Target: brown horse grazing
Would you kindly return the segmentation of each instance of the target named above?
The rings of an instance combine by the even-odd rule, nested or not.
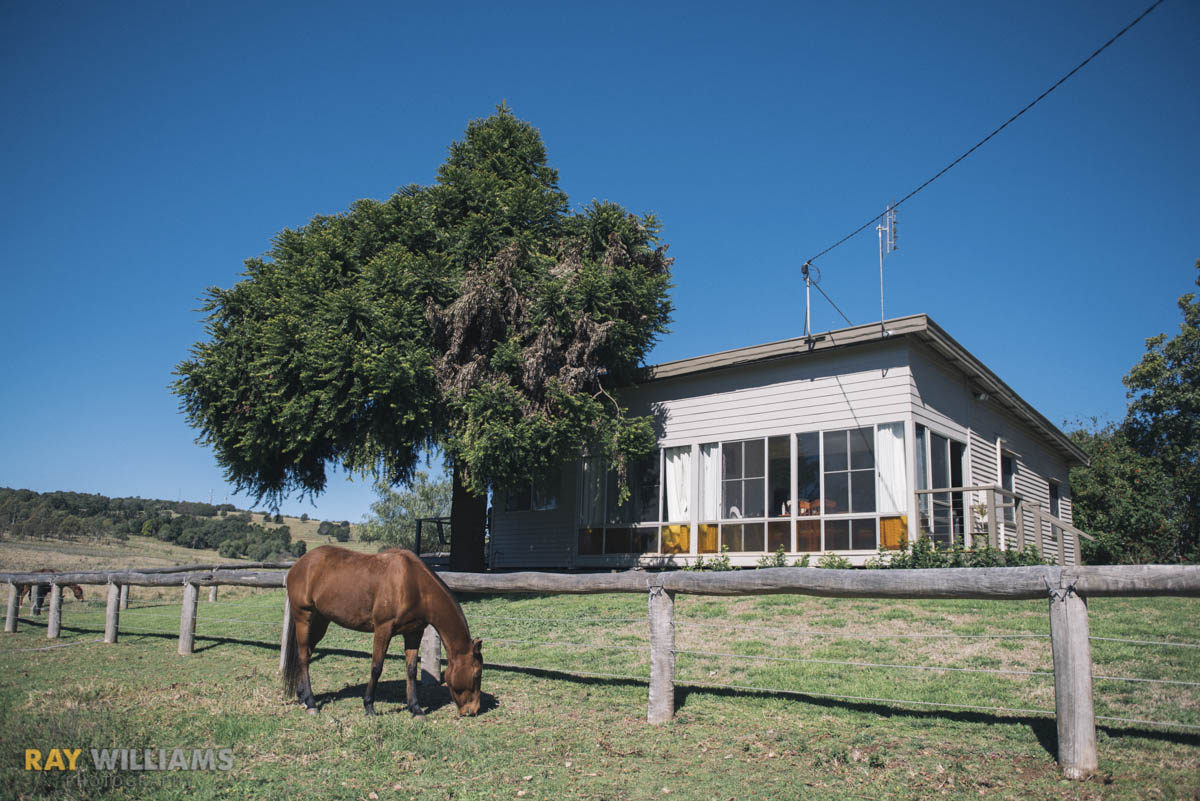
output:
[[[326,544],[311,551],[296,561],[287,574],[286,585],[294,627],[295,647],[289,649],[283,678],[287,694],[294,692],[310,713],[318,712],[309,677],[309,665],[314,647],[322,639],[331,621],[346,628],[374,634],[371,669],[364,699],[366,713],[374,715],[374,693],[391,637],[399,634],[404,637],[407,678],[407,707],[414,716],[424,716],[416,695],[419,647],[425,627],[431,624],[439,633],[447,651],[447,667],[441,675],[461,715],[476,715],[479,709],[482,666],[481,639],[472,640],[463,610],[444,583],[410,550],[389,550],[372,556]]]
[[[20,585],[18,595],[17,603],[18,609],[26,596],[30,594],[32,603],[31,608],[31,614],[38,614],[40,610],[40,600],[46,598],[51,590],[51,583],[35,585],[39,588],[39,595],[35,598],[32,593],[33,584],[26,584]],[[65,589],[70,589],[77,600],[83,601],[83,589],[77,584],[60,585],[60,592]],[[39,573],[55,573],[53,569],[44,568],[30,572]]]

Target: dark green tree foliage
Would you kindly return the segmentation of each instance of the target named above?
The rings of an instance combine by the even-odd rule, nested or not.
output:
[[[277,503],[288,493],[315,494],[325,489],[327,464],[376,475],[391,485],[412,481],[420,453],[437,447],[447,455],[454,476],[454,547],[464,540],[472,552],[467,562],[452,556],[457,569],[480,569],[485,492],[538,478],[587,449],[609,458],[620,470],[655,445],[650,419],[628,417],[608,389],[631,381],[669,317],[669,264],[654,216],[635,217],[613,203],[594,203],[572,214],[538,132],[502,105],[492,117],[472,122],[430,187],[409,186],[383,202],[360,200],[342,215],[316,218],[305,227],[280,233],[266,258],[248,260],[245,279],[229,290],[210,289],[206,306],[209,340],[194,346],[192,357],[179,365],[175,387],[190,422],[213,449],[234,485]]]
[[[1094,425],[1071,432],[1071,438],[1089,456],[1089,466],[1071,469],[1074,521],[1080,528],[1096,537],[1096,542],[1083,541],[1082,546],[1085,561],[1091,564],[1143,563],[1175,561],[1178,529],[1173,500],[1174,490],[1172,480],[1157,460],[1143,455],[1133,448],[1123,431],[1114,424],[1099,428]]]
[[[1171,557],[1197,560],[1200,547],[1200,301],[1193,292],[1179,297],[1178,303],[1183,319],[1178,334],[1168,340],[1165,334],[1147,340],[1147,352],[1124,379],[1131,398],[1124,429],[1129,441],[1140,454],[1158,463],[1173,485],[1173,516],[1178,540]],[[1195,267],[1200,270],[1200,259]]]

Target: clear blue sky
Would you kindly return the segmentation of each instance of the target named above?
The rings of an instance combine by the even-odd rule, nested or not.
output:
[[[274,233],[365,197],[384,198],[402,184],[432,182],[449,143],[502,100],[539,128],[574,205],[605,198],[661,216],[675,261],[675,326],[652,354],[656,362],[799,335],[804,321],[799,264],[916,186],[1048,87],[1147,6],[1150,0],[1067,0],[1057,3],[882,2],[677,5],[462,3],[442,13],[427,4],[5,3],[0,11],[0,135],[3,286],[0,292],[0,486],[221,501],[230,493],[209,450],[199,447],[167,389],[174,367],[203,333],[196,307],[206,286],[234,284],[244,259],[265,252]],[[1124,416],[1122,376],[1143,352],[1145,337],[1178,328],[1177,296],[1192,290],[1200,248],[1200,4],[1169,0],[1047,100],[901,209],[901,249],[887,261],[887,315],[927,312],[1051,420]],[[855,323],[878,317],[877,242],[872,230],[820,260],[824,287]],[[372,499],[369,483],[335,480],[316,506],[288,502],[284,512],[358,521]],[[822,300],[813,317],[817,331],[843,324]]]

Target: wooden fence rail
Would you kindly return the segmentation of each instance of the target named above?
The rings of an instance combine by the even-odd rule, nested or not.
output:
[[[1088,597],[1200,596],[1200,566],[1121,566],[978,568],[861,571],[806,568],[777,568],[723,572],[643,572],[580,574],[529,572],[507,573],[439,573],[449,588],[460,593],[541,593],[560,594],[647,593],[650,636],[650,672],[647,719],[652,723],[668,722],[674,715],[675,665],[674,600],[677,593],[724,596],[794,594],[847,598],[964,599],[1007,600],[1048,598],[1058,734],[1058,759],[1065,777],[1084,779],[1098,768],[1087,610]],[[51,622],[46,636],[57,637],[61,628],[60,587],[66,584],[108,585],[104,642],[117,642],[121,588],[132,586],[178,586],[184,589],[178,653],[188,655],[193,649],[199,586],[231,585],[284,588],[286,572],[260,570],[267,564],[169,570],[141,570],[59,573],[0,573],[0,581],[10,585],[5,630],[16,631],[19,585],[33,583],[51,583]],[[422,667],[435,675],[440,662],[440,640],[430,628],[422,645]],[[280,662],[281,670],[292,642],[290,615],[285,598]]]

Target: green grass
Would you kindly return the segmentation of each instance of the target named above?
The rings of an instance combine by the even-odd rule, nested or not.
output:
[[[646,725],[646,599],[639,596],[491,596],[463,601],[474,635],[484,637],[486,710],[477,718],[459,720],[444,688],[421,687],[429,718],[416,722],[403,710],[403,665],[397,641],[382,677],[375,719],[363,716],[361,701],[371,637],[331,627],[311,672],[323,714],[312,718],[280,694],[276,675],[282,591],[223,591],[218,603],[200,602],[195,654],[177,656],[178,600],[138,600],[121,618],[120,643],[103,645],[103,603],[64,603],[64,647],[46,650],[44,619],[22,618],[20,632],[0,637],[0,798],[225,798],[454,799],[698,799],[857,798],[1168,799],[1200,796],[1200,734],[1137,724],[1102,723],[1099,730],[1100,775],[1082,784],[1063,781],[1056,767],[1053,715],[980,711],[697,686],[707,682],[856,697],[1053,710],[1053,685],[1050,677],[854,667],[829,661],[1050,671],[1049,641],[1043,637],[918,637],[922,634],[1048,634],[1046,602],[862,602],[813,598],[677,598],[677,649],[823,661],[784,661],[679,653],[676,721],[664,726]],[[1093,636],[1200,642],[1200,602],[1190,599],[1093,599],[1088,605]],[[91,747],[224,747],[236,749],[232,773],[105,773],[90,769]],[[1195,687],[1096,681],[1096,714],[1200,724],[1200,694]],[[1155,647],[1093,640],[1094,674],[1200,681],[1200,649]],[[85,771],[39,776],[20,770],[24,748],[83,747]],[[634,679],[584,678],[577,673],[605,673]],[[543,645],[548,641],[598,647]]]

